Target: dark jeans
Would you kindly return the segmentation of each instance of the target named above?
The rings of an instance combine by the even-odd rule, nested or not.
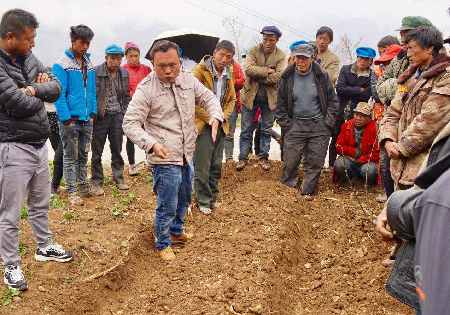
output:
[[[93,125],[91,120],[89,121],[77,121],[67,125],[59,123],[60,133],[64,154],[63,160],[64,164],[64,175],[68,194],[69,193],[73,193],[77,191],[77,185],[84,186],[88,184],[87,177],[87,168],[88,154],[92,138],[92,133]]]
[[[378,173],[377,169],[377,165],[373,162],[369,162],[364,164],[360,164],[344,156],[339,156],[336,160],[334,166],[334,170],[339,181],[344,182],[349,182],[354,178],[358,178],[363,180],[368,185],[376,185]]]
[[[329,143],[330,133],[322,118],[317,120],[293,120],[292,125],[286,133],[284,139],[283,162],[283,171],[281,181],[284,184],[291,187],[296,187],[298,183],[298,168],[303,157],[304,159],[304,177],[301,190],[302,195],[313,194],[316,192],[319,179],[324,163]]]
[[[159,251],[171,245],[170,235],[181,235],[184,230],[184,222],[187,209],[191,201],[193,169],[192,165],[188,163],[182,166],[178,165],[153,165],[153,190],[157,196],[157,205],[155,213],[154,227],[155,245]]]
[[[55,128],[51,128],[49,138],[51,145],[54,151],[53,170],[52,179],[51,184],[53,189],[56,190],[60,186],[61,180],[63,176],[63,147],[60,136],[59,131],[58,125],[56,125]]]
[[[271,138],[270,130],[273,126],[274,116],[267,103],[258,104],[254,103],[251,111],[245,106],[242,107],[241,118],[240,150],[239,160],[247,160],[252,147],[253,134],[258,125],[254,120],[256,111],[259,105],[261,109],[261,124],[260,147],[260,151],[258,155],[259,158],[268,159],[269,155]]]
[[[237,118],[238,118],[238,114],[235,109],[230,116],[229,121],[229,133],[225,137],[224,147],[226,160],[231,160],[233,159],[234,151],[234,138],[236,126]]]
[[[219,190],[219,182],[221,175],[225,135],[221,127],[218,131],[216,141],[215,143],[212,142],[211,131],[211,126],[206,126],[198,137],[196,143],[196,149],[194,155],[194,166],[195,170],[194,174],[194,186],[196,198],[199,205],[201,207],[211,208],[216,201]]]
[[[135,163],[135,149],[134,144],[128,137],[127,140],[126,145],[126,149],[129,165],[134,165]]]
[[[384,147],[382,147],[380,151],[380,173],[385,193],[388,198],[391,196],[395,189],[394,181],[393,181],[390,170],[390,159]]]
[[[102,185],[104,177],[102,164],[101,160],[104,147],[106,142],[106,137],[109,140],[111,153],[111,167],[113,180],[117,183],[122,183],[124,180],[123,176],[124,166],[124,161],[121,155],[123,139],[123,129],[122,131],[123,115],[121,112],[116,114],[107,114],[104,118],[96,120],[93,128],[92,147],[91,176],[92,174],[91,181],[97,185]]]

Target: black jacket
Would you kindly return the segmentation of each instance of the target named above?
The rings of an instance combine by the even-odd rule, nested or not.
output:
[[[314,62],[312,65],[312,70],[318,90],[318,94],[320,99],[321,109],[322,115],[324,116],[326,125],[332,130],[333,130],[335,124],[338,107],[338,100],[331,82],[326,72],[324,72],[318,64]],[[278,123],[282,128],[289,128],[293,115],[293,109],[294,105],[293,98],[293,92],[295,68],[295,65],[290,65],[283,73],[278,85],[277,107],[275,112],[275,116]]]
[[[49,102],[54,102],[59,97],[60,91],[60,84],[51,73],[47,72],[51,78],[50,82],[37,84],[35,81],[38,74],[46,72],[45,68],[39,60],[31,53],[25,57],[21,58],[17,58],[15,64],[6,52],[0,49],[0,142],[15,142],[33,145],[34,146],[44,146],[49,134],[49,125],[46,111],[44,105],[44,101]],[[36,92],[36,96],[28,96],[20,89],[32,85]]]
[[[96,75],[96,84],[97,106],[97,119],[101,119],[104,118],[106,109],[106,100],[107,86],[108,74],[105,61],[105,63],[95,67]],[[118,80],[119,84],[117,94],[118,92],[118,100],[120,104],[123,115],[126,111],[130,100],[129,91],[128,93],[129,78],[127,70],[120,67],[118,71]]]
[[[336,87],[337,94],[339,98],[341,113],[343,113],[343,110],[347,104],[351,104],[351,109],[353,110],[359,102],[367,102],[372,95],[373,97],[372,87],[376,81],[376,76],[372,70],[369,71],[369,76],[357,76],[355,68],[356,66],[354,62],[353,64],[343,66],[340,71],[337,82]],[[361,88],[364,88],[364,91],[361,91]]]

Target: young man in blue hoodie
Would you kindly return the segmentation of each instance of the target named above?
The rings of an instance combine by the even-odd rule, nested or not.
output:
[[[55,103],[59,121],[61,138],[64,150],[64,173],[70,204],[79,206],[84,204],[82,197],[87,197],[91,194],[87,178],[87,164],[89,147],[91,142],[93,127],[93,120],[97,112],[96,95],[95,71],[89,58],[87,51],[94,34],[90,28],[84,25],[72,26],[70,33],[71,41],[71,48],[67,49],[59,62],[53,65],[53,72],[61,83],[61,95]]]

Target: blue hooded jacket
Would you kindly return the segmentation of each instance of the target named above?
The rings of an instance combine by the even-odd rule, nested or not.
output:
[[[61,95],[55,103],[59,121],[64,122],[73,119],[84,121],[88,121],[90,118],[95,116],[97,112],[96,95],[96,79],[95,70],[89,58],[91,54],[86,54],[83,56],[86,67],[86,71],[84,75],[80,64],[76,61],[74,53],[69,49],[67,49],[62,59],[53,65],[52,71],[61,83]]]

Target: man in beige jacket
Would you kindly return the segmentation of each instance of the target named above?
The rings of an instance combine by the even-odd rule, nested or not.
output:
[[[181,67],[179,55],[179,47],[173,42],[161,40],[152,47],[151,56],[155,71],[145,78],[138,87],[128,107],[123,124],[124,131],[128,138],[148,153],[149,162],[153,165],[153,189],[157,196],[157,206],[155,216],[154,231],[156,247],[162,259],[167,260],[176,259],[171,247],[171,243],[184,243],[192,236],[184,232],[184,220],[187,208],[191,200],[193,169],[192,162],[197,134],[195,123],[195,108],[196,104],[205,108],[209,115],[213,143],[215,141],[219,125],[223,120],[223,114],[218,98],[189,73],[180,72]]]
[[[253,134],[257,126],[255,119],[255,115],[259,108],[261,115],[261,124],[260,151],[258,155],[261,167],[265,170],[270,170],[270,164],[268,160],[271,138],[271,131],[274,120],[274,112],[277,102],[277,91],[278,83],[286,66],[286,55],[277,47],[277,43],[282,34],[280,30],[275,26],[265,26],[261,32],[263,38],[261,43],[251,49],[247,55],[244,68],[245,73],[247,78],[244,87],[241,91],[241,100],[243,105],[241,113],[241,125],[239,161],[236,166],[237,170],[241,170],[246,166],[249,154],[252,146]]]
[[[333,30],[329,27],[323,26],[318,29],[316,36],[316,43],[318,50],[318,54],[317,58],[323,70],[327,72],[334,87],[335,86],[339,73],[340,67],[340,63],[339,59],[337,55],[330,51],[329,46],[333,40]]]

